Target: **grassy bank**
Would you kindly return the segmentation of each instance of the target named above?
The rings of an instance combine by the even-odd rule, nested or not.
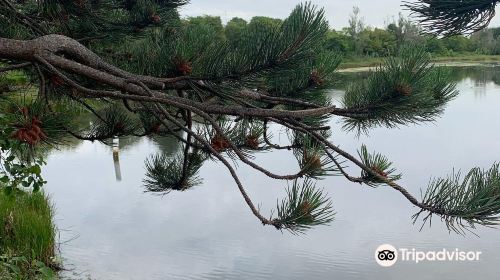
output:
[[[489,63],[500,62],[500,55],[488,55],[466,54],[458,54],[453,56],[433,56],[432,59],[433,62],[443,63],[452,62],[466,62],[470,63],[474,62],[483,63]],[[340,64],[340,69],[344,69],[366,67],[371,67],[379,65],[382,62],[383,58],[377,57],[354,57],[352,58],[347,58]]]
[[[451,56],[433,57],[432,59],[433,61],[438,62],[482,62],[487,63],[492,62],[500,62],[500,55],[482,55],[467,54],[463,55]]]
[[[356,68],[365,67],[370,67],[379,65],[382,62],[383,58],[377,57],[354,57],[352,58],[344,58],[339,68],[342,69]]]
[[[55,239],[56,231],[52,221],[53,215],[53,210],[48,199],[44,194],[40,192],[32,194],[21,192],[11,195],[7,195],[0,189],[0,279],[55,279],[55,274],[52,268],[56,268],[55,255]]]

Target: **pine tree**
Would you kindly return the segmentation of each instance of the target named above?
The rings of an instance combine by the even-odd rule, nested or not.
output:
[[[20,1],[0,0],[0,52],[1,74],[20,70],[38,90],[33,101],[20,101],[9,97],[9,92],[2,93],[1,135],[3,188],[38,187],[44,183],[39,171],[39,153],[44,147],[63,145],[68,136],[83,140],[108,142],[115,137],[142,137],[150,135],[174,138],[183,149],[183,154],[174,156],[158,154],[147,160],[145,186],[148,191],[158,193],[185,191],[201,182],[197,172],[206,160],[219,161],[229,171],[249,208],[261,223],[296,233],[332,221],[334,213],[330,199],[314,183],[327,175],[341,175],[350,181],[373,187],[386,186],[400,193],[418,209],[415,219],[423,214],[425,222],[435,215],[443,218],[449,228],[459,232],[477,225],[497,225],[500,212],[500,173],[497,164],[487,171],[473,169],[463,178],[457,175],[433,181],[420,202],[397,182],[402,177],[387,157],[361,147],[356,157],[332,143],[330,128],[325,124],[328,118],[342,118],[346,129],[364,133],[377,126],[393,127],[436,120],[443,111],[444,107],[457,93],[446,73],[432,65],[427,54],[414,46],[403,47],[393,56],[386,59],[368,78],[354,83],[347,88],[342,107],[333,106],[325,93],[333,82],[333,75],[341,61],[339,55],[321,48],[329,27],[323,10],[309,3],[298,5],[284,21],[256,20],[241,26],[243,32],[229,41],[221,31],[220,19],[208,17],[188,22],[180,18],[177,9],[188,2],[183,0],[26,0]],[[407,5],[430,22],[439,22],[435,31],[455,33],[480,28],[486,24],[497,1],[458,1],[452,10],[440,4],[451,1],[423,1]],[[236,162],[248,165],[265,176],[291,183],[286,196],[278,205],[274,215],[266,217],[247,194],[236,170]],[[277,174],[257,164],[251,155],[266,150],[289,150],[297,159],[299,170],[290,174]],[[282,147],[269,132],[271,125],[285,128],[290,144]],[[75,121],[83,111],[94,116],[91,125],[83,127]],[[363,172],[358,176],[350,175],[346,162],[355,165]],[[23,177],[31,172],[38,176]]]

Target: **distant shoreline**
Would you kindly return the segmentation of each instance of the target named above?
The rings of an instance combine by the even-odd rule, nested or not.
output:
[[[479,66],[485,64],[489,64],[500,63],[500,55],[464,55],[460,56],[455,56],[435,57],[431,59],[436,65],[445,66]],[[383,60],[383,58],[357,58],[353,60],[347,60],[340,65],[338,72],[354,72],[367,71],[379,65]]]

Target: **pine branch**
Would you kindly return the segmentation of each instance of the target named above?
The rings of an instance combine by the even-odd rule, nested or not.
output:
[[[93,122],[89,132],[86,138],[89,140],[96,140],[103,141],[108,140],[114,137],[119,137],[127,135],[132,135],[137,132],[140,128],[140,126],[135,119],[131,118],[127,111],[120,107],[115,105],[113,105],[103,109],[101,113],[95,113],[97,119]]]
[[[402,48],[397,56],[387,58],[369,77],[362,81],[350,85],[347,89],[342,102],[344,106],[352,114],[345,121],[344,127],[348,130],[356,130],[367,133],[371,127],[382,126],[391,128],[414,123],[434,121],[443,111],[444,105],[455,97],[458,93],[455,89],[455,84],[448,82],[447,74],[431,65],[428,54],[422,49],[414,46],[407,46]]]
[[[331,200],[320,190],[315,189],[314,183],[306,179],[301,185],[297,180],[293,182],[292,187],[287,189],[287,197],[277,204],[277,216],[274,220],[279,226],[279,228],[284,228],[295,234],[303,233],[308,229],[314,226],[321,225],[325,225],[333,221],[335,214],[333,209]]]
[[[198,177],[198,173],[205,159],[201,153],[196,152],[194,153],[184,153],[176,157],[171,158],[163,154],[159,154],[149,158],[145,163],[147,174],[143,182],[147,192],[166,194],[173,190],[178,191],[185,191],[193,187],[202,183],[202,180]],[[184,162],[187,162],[186,169],[184,171]]]
[[[500,224],[500,173],[499,164],[495,163],[489,170],[483,170],[479,168],[475,168],[469,171],[461,180],[461,172],[455,173],[446,178],[435,179],[430,183],[424,196],[422,203],[436,207],[443,210],[443,214],[439,215],[446,224],[449,229],[458,233],[463,233],[467,230],[474,229],[477,225],[488,226],[496,226]],[[422,210],[417,213],[413,216],[415,222],[423,215],[424,224],[430,222],[433,214]]]
[[[465,0],[460,1],[438,0],[419,0],[414,2],[405,1],[403,6],[411,11],[413,16],[415,16],[423,27],[430,33],[448,36],[474,33],[487,27],[492,19],[495,15],[495,7],[500,1],[496,0]]]
[[[390,181],[396,181],[401,179],[402,175],[400,174],[394,174],[396,171],[396,169],[391,167],[393,163],[389,161],[387,157],[377,153],[370,154],[366,146],[362,145],[361,149],[358,154],[362,161],[364,165],[370,168],[374,172]],[[379,179],[378,176],[374,176],[370,173],[362,170],[361,178],[365,184],[373,187],[385,184],[385,182]]]

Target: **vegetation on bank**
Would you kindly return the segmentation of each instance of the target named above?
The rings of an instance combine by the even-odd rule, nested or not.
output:
[[[4,191],[0,191],[0,279],[56,279],[55,267],[57,269],[57,263],[55,259],[55,249],[56,231],[53,222],[53,209],[46,195],[41,192],[30,193],[21,191],[15,191],[15,194],[8,194]]]
[[[440,62],[458,61],[477,62],[491,62],[500,61],[500,28],[491,28],[477,32],[470,36],[459,35],[441,38],[429,35],[423,35],[418,25],[400,15],[398,19],[394,19],[383,28],[376,28],[368,26],[364,21],[360,10],[355,7],[350,17],[348,26],[339,30],[332,29],[328,30],[321,46],[321,51],[339,53],[343,58],[340,68],[348,68],[374,66],[380,64],[383,58],[395,53],[401,45],[410,44],[423,49],[431,55],[433,61]],[[187,18],[182,24],[193,27],[204,28],[215,37],[226,41],[232,45],[236,45],[244,39],[245,31],[257,29],[268,30],[280,24],[282,20],[259,16],[253,18],[249,21],[239,18],[234,18],[224,25],[220,17],[208,16]]]
[[[22,280],[55,279],[57,265],[55,259],[56,241],[56,231],[53,221],[53,209],[47,196],[39,189],[45,182],[41,176],[41,170],[42,160],[33,158],[25,163],[19,159],[28,150],[22,149],[20,143],[12,141],[13,129],[8,126],[8,107],[0,106],[0,235],[0,279],[11,279]],[[1,105],[11,104],[6,102]]]
[[[431,61],[437,63],[467,62],[472,63],[496,63],[500,62],[500,55],[491,55],[469,54],[458,54],[453,56],[431,56]],[[343,60],[338,69],[346,69],[364,67],[371,67],[380,65],[383,61],[384,57],[352,57]]]

